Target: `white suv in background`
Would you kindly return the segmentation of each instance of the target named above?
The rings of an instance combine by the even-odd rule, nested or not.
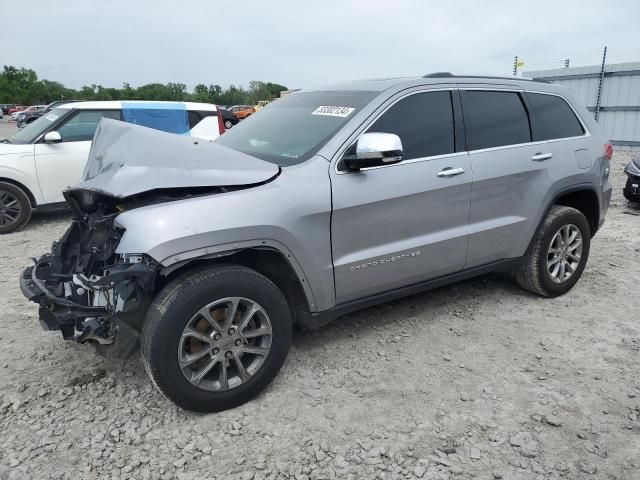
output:
[[[63,189],[80,182],[94,134],[100,119],[104,117],[141,125],[172,133],[192,136],[212,141],[225,131],[216,106],[212,104],[181,102],[123,101],[99,101],[95,102],[80,102],[61,105],[41,117],[7,139],[0,140],[0,234],[13,232],[26,225],[33,209],[45,210],[64,206]]]

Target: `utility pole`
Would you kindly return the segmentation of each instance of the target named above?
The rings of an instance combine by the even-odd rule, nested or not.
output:
[[[518,57],[517,54],[514,58],[513,67],[513,76],[517,76],[518,62]]]
[[[595,108],[594,117],[597,123],[599,117],[599,113],[601,104],[601,100],[603,88],[605,69],[607,47],[605,46],[604,48],[600,73],[597,94],[596,104]]]

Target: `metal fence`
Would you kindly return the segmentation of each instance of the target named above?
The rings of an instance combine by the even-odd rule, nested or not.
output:
[[[543,79],[572,89],[582,102],[591,111],[612,144],[625,148],[640,149],[640,62],[614,64],[589,66],[523,72],[523,77]]]

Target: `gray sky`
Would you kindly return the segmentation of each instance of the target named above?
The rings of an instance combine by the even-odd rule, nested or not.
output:
[[[125,80],[134,86],[152,82],[183,82],[191,89],[196,83],[246,85],[251,80],[274,81],[295,89],[343,80],[390,76],[416,75],[437,71],[510,75],[514,54],[522,56],[526,65],[523,70],[557,66],[568,56],[574,64],[598,64],[601,46],[608,45],[613,61],[640,61],[640,4],[637,0],[597,1],[518,1],[514,0],[437,2],[414,0],[226,0],[0,0],[0,16],[3,20],[0,35],[0,63],[33,68],[41,78],[59,81],[72,88],[94,83],[119,88]]]

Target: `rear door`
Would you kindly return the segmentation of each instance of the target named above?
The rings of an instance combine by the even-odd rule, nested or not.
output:
[[[87,161],[92,139],[100,119],[104,117],[121,120],[121,110],[79,110],[56,128],[62,139],[61,143],[48,144],[41,141],[35,145],[35,162],[39,183],[45,203],[52,203],[65,201],[62,192],[66,187],[74,185],[80,182]]]
[[[540,218],[540,212],[553,181],[549,166],[557,161],[553,144],[546,142],[533,143],[530,120],[523,92],[502,90],[461,89],[461,95],[467,144],[470,154],[474,178],[471,194],[471,204],[469,228],[469,242],[466,269],[523,255]]]
[[[404,159],[401,163],[349,172],[336,167],[331,172],[333,210],[331,226],[336,295],[338,304],[455,272],[463,268],[466,256],[470,190],[472,177],[468,154],[456,146],[453,100],[458,97],[449,90],[414,93],[404,97],[391,106],[368,128],[368,132],[396,133],[403,143]],[[458,175],[441,174],[454,169]]]

